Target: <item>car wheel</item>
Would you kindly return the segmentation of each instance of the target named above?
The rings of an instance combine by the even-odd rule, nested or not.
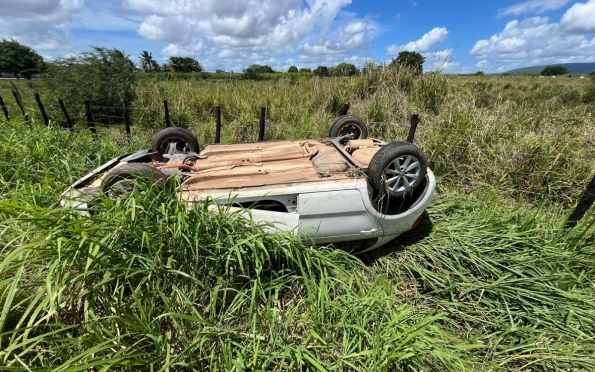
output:
[[[164,187],[167,176],[161,171],[146,163],[127,163],[108,172],[103,178],[101,185],[101,190],[107,195],[122,195],[133,191],[136,183],[139,179],[149,180],[150,184],[155,184],[160,187]]]
[[[157,160],[164,162],[168,162],[170,154],[195,152],[197,154],[200,150],[198,140],[191,132],[183,128],[177,127],[169,127],[158,132],[153,138],[151,147],[152,151],[157,152]]]
[[[424,154],[420,148],[407,142],[397,141],[384,146],[372,157],[368,169],[368,174],[371,184],[380,195],[386,195],[390,198],[401,198],[411,194],[414,190],[422,184],[427,172],[427,160]]]
[[[341,137],[346,135],[350,135],[352,139],[366,139],[368,135],[368,128],[366,124],[363,120],[356,116],[350,115],[345,115],[340,117],[331,125],[329,133],[329,138]]]

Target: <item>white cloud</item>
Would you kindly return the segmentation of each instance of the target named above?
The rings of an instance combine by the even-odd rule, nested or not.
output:
[[[426,58],[424,66],[424,69],[430,71],[438,71],[451,72],[455,69],[461,64],[452,60],[453,49],[446,49],[422,54]]]
[[[0,38],[10,39],[14,38],[23,44],[30,46],[39,51],[45,51],[66,50],[73,45],[73,39],[66,24],[83,7],[83,0],[4,0],[1,6],[0,21]]]
[[[138,34],[143,37],[149,40],[159,42],[175,44],[180,44],[189,42],[191,38],[194,24],[193,22],[189,22],[184,16],[175,16],[165,17],[154,15],[149,15],[142,23],[138,29]]]
[[[489,39],[479,40],[469,52],[472,56],[481,61],[482,67],[494,69],[504,66],[513,68],[533,65],[554,63],[575,62],[590,60],[595,53],[595,38],[589,38],[583,35],[570,34],[559,23],[550,23],[547,17],[532,17],[521,21],[515,20],[508,23],[503,31],[490,37]]]
[[[68,26],[74,28],[97,31],[132,31],[138,28],[143,19],[136,12],[126,11],[116,4],[104,1],[92,0],[87,0],[84,7],[74,17]]]
[[[317,27],[325,31],[329,28],[341,9],[350,4],[352,0],[311,0],[305,8],[301,0],[247,0],[243,1],[229,0],[124,0],[123,6],[147,15],[138,31],[141,36],[149,40],[177,44],[183,44],[193,39],[200,38],[219,47],[235,49],[244,49],[258,46],[261,50],[278,51],[305,38]]]
[[[398,45],[392,45],[387,48],[387,55],[395,55],[402,51],[414,51],[422,54],[428,52],[438,43],[443,42],[447,39],[449,32],[446,28],[442,27],[437,27],[424,34],[420,40],[410,42],[404,45],[396,46]]]
[[[491,63],[487,60],[479,60],[481,61],[477,62],[476,67],[480,68],[484,68],[489,66],[490,64]]]
[[[9,19],[26,21],[51,22],[62,23],[70,19],[72,15],[82,8],[84,4],[84,0],[2,0],[2,12],[0,16],[5,20]]]
[[[563,30],[570,33],[581,34],[595,34],[595,0],[591,0],[586,3],[575,3],[562,17],[560,23]]]
[[[166,47],[162,51],[165,56],[194,56],[200,53],[205,50],[205,46],[203,42],[199,40],[189,44],[182,46],[175,44],[170,44]]]
[[[378,30],[373,17],[360,18],[343,10],[352,0],[174,0],[123,0],[123,6],[128,9],[143,14],[144,18],[136,32],[147,40],[168,44],[161,52],[167,56],[176,54],[193,56],[203,62],[207,69],[212,65],[233,67],[236,71],[239,64],[243,66],[272,57],[291,59],[303,63],[316,64],[324,55],[324,60],[340,60],[350,54],[364,53],[368,50],[369,40]],[[283,65],[277,58],[275,64]]]
[[[530,13],[540,14],[551,10],[555,10],[560,8],[570,2],[570,0],[530,0],[520,3],[516,4],[498,11],[498,16],[514,15],[518,15]]]

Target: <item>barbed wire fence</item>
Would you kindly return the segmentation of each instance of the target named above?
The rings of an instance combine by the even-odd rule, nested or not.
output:
[[[125,141],[132,141],[133,115],[138,121],[149,120],[149,124],[142,127],[143,132],[157,131],[172,126],[190,127],[196,125],[196,121],[212,124],[215,128],[212,134],[212,143],[221,143],[221,132],[224,121],[244,123],[243,131],[235,138],[241,141],[264,141],[267,127],[273,127],[290,122],[300,122],[304,117],[300,115],[284,115],[268,112],[266,106],[261,106],[259,116],[254,118],[253,114],[224,112],[220,105],[215,105],[208,113],[200,112],[193,113],[193,122],[172,117],[168,100],[163,100],[161,110],[156,108],[104,106],[93,106],[89,100],[79,104],[68,104],[62,99],[58,99],[58,108],[54,107],[48,112],[38,92],[34,96],[37,108],[26,108],[17,89],[13,89],[12,94],[16,105],[24,121],[31,124],[31,117],[39,118],[45,126],[58,125],[65,130],[73,132],[75,126],[84,126],[98,139],[97,128],[124,129],[123,136]],[[567,228],[574,227],[592,207],[595,202],[595,176],[591,179],[572,179],[572,187],[585,190],[579,200],[571,200],[566,196],[551,190],[549,186],[553,184],[569,184],[568,176],[551,170],[527,171],[520,169],[508,169],[500,176],[511,180],[520,179],[533,179],[544,185],[544,189],[538,191],[516,187],[513,192],[538,200],[542,198],[555,201],[562,201],[575,206],[568,220]],[[595,175],[595,158],[537,154],[515,150],[515,156],[523,156],[529,159],[542,159],[552,162],[569,162],[587,167]],[[451,128],[433,124],[423,123],[423,131],[431,130],[464,134],[510,136],[518,136],[519,132],[473,128]],[[407,142],[413,142],[419,121],[416,116],[407,123],[368,121],[368,125],[375,127],[388,127],[407,138]],[[455,156],[469,151],[478,150],[476,146],[455,143],[444,145],[444,152]],[[0,96],[0,108],[6,120],[10,121],[14,116],[14,107],[12,116],[4,98]],[[319,138],[321,133],[307,130],[298,132],[304,138]],[[337,116],[348,115],[350,108],[349,103],[345,103],[337,112]],[[257,136],[247,131],[258,128]],[[122,115],[109,114],[110,110],[122,113]]]

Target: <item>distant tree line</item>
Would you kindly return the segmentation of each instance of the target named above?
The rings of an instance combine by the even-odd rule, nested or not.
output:
[[[164,63],[160,65],[153,57],[152,52],[142,51],[139,56],[139,67],[135,65],[128,55],[123,52],[113,48],[93,48],[94,52],[81,53],[77,58],[60,59],[56,62],[45,62],[41,56],[30,47],[22,45],[15,40],[7,40],[3,39],[0,43],[0,72],[10,73],[19,78],[30,78],[35,74],[46,72],[50,64],[62,65],[66,63],[70,65],[80,64],[85,58],[78,57],[93,55],[107,63],[106,55],[111,53],[112,57],[114,53],[119,54],[134,71],[141,71],[149,73],[163,72],[184,73],[191,73],[204,72],[204,68],[200,62],[191,57],[172,56]],[[314,69],[291,66],[286,71],[290,74],[311,74],[316,77],[353,76],[362,72],[354,64],[345,62],[332,67],[320,65]],[[389,67],[406,68],[416,74],[422,74],[425,58],[417,52],[401,51],[398,56],[389,63]],[[270,66],[266,65],[252,64],[241,72],[245,79],[259,80],[269,74],[282,73],[276,71]],[[225,71],[217,70],[215,74],[225,74]]]
[[[191,57],[171,56],[161,65],[154,59],[152,53],[143,50],[139,57],[139,66],[135,65],[131,58],[121,50],[114,48],[92,47],[91,51],[49,61],[45,61],[35,50],[16,41],[2,39],[0,43],[0,72],[10,73],[19,78],[30,78],[35,74],[44,73],[45,83],[55,96],[78,104],[89,101],[98,113],[97,121],[102,121],[101,116],[108,122],[110,117],[122,117],[125,113],[124,107],[131,104],[134,98],[134,86],[140,71],[167,79],[189,78],[223,78],[236,79],[240,78],[254,80],[275,78],[287,75],[293,80],[299,77],[313,77],[324,78],[329,77],[352,76],[365,72],[372,64],[361,70],[351,63],[341,63],[332,67],[320,65],[314,69],[290,66],[286,73],[276,71],[269,65],[252,64],[240,73],[226,72],[218,69],[215,73],[205,72],[200,62]],[[387,65],[391,68],[407,69],[416,74],[421,74],[423,70],[424,57],[415,52],[402,52]]]

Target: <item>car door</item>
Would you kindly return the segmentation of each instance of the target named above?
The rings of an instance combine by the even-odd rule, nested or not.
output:
[[[290,213],[256,209],[247,209],[236,207],[231,207],[228,209],[232,212],[239,212],[246,218],[251,220],[265,231],[271,233],[279,231],[286,231],[298,234],[299,216],[296,212]]]
[[[299,215],[299,233],[311,237],[318,243],[326,243],[365,239],[383,236],[382,226],[367,210],[359,190],[354,189],[306,193],[298,195],[297,211]]]

